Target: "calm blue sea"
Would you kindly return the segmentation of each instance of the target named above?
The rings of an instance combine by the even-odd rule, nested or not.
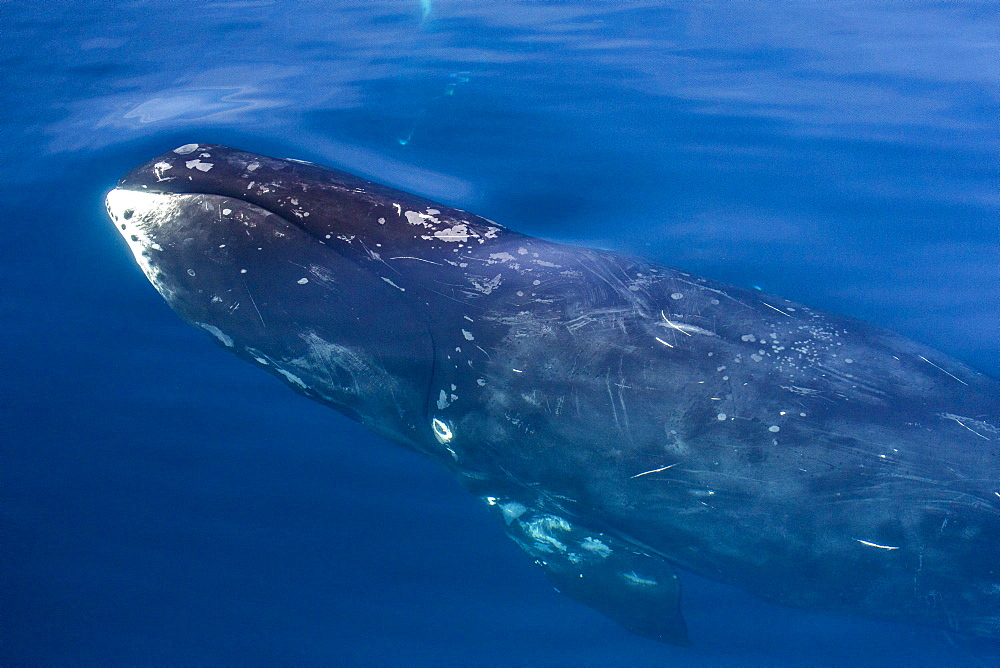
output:
[[[2,665],[425,665],[1000,665],[1000,644],[927,629],[772,607],[722,585],[686,576],[684,606],[694,646],[684,650],[632,636],[601,615],[559,595],[478,503],[444,472],[302,397],[226,352],[175,316],[145,279],[103,211],[103,194],[131,167],[182,143],[208,142],[328,164],[480,214],[534,236],[639,254],[688,271],[878,323],[953,355],[984,372],[1000,376],[1000,18],[995,2],[524,0],[80,1],[0,0],[0,660]]]

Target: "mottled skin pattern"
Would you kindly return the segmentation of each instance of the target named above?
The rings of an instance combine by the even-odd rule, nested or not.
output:
[[[863,322],[822,313],[775,296],[735,288],[620,254],[561,245],[521,235],[488,220],[334,170],[207,145],[187,145],[136,168],[109,197],[109,212],[151,280],[181,316],[213,333],[226,348],[279,376],[297,391],[333,406],[384,436],[438,460],[495,510],[510,534],[548,573],[557,587],[645,635],[685,643],[674,564],[783,604],[921,623],[978,635],[1000,636],[1000,445],[998,383],[939,353]]]

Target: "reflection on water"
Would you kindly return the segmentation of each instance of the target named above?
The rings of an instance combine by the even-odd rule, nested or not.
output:
[[[213,3],[194,16],[185,16],[182,3],[132,2],[103,17],[98,9],[73,29],[46,30],[56,18],[42,6],[17,6],[9,37],[38,46],[27,52],[53,67],[38,67],[39,83],[59,81],[62,71],[81,60],[110,68],[92,79],[69,82],[70,89],[123,90],[132,103],[118,112],[121,119],[144,118],[142,124],[199,118],[216,125],[240,121],[277,125],[278,117],[261,110],[290,107],[298,117],[311,110],[389,104],[357,94],[368,82],[427,78],[442,81],[458,71],[508,87],[508,103],[553,111],[594,112],[592,100],[637,96],[685,101],[699,114],[772,119],[790,134],[905,142],[954,141],[988,129],[991,117],[975,110],[996,105],[994,33],[990,22],[961,7],[925,8],[826,3],[790,7],[778,2],[735,7],[725,3],[440,3],[304,3],[295,13],[283,14],[272,2]],[[265,100],[240,106],[202,91],[178,99],[184,78],[199,79],[223,65],[231,72],[201,86],[242,89]],[[92,126],[105,119],[100,97],[88,96],[93,101]],[[444,89],[424,92],[427,100],[444,93]],[[551,99],[553,89],[565,91],[558,101]],[[64,129],[76,132],[84,118]]]
[[[194,89],[173,92],[164,91],[163,96],[158,96],[141,103],[125,113],[122,118],[135,121],[142,124],[157,123],[167,121],[182,121],[208,120],[229,112],[237,112],[256,106],[252,101],[241,101],[234,98],[245,93],[238,89]]]

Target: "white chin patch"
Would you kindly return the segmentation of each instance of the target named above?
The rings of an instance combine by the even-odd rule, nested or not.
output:
[[[143,192],[115,188],[106,195],[106,205],[109,214],[124,236],[127,230],[121,228],[122,224],[132,228],[134,222],[145,221],[155,218],[170,206],[171,196],[166,194]]]
[[[162,251],[161,247],[149,233],[154,232],[159,223],[170,219],[176,208],[176,195],[130,191],[115,188],[106,195],[106,208],[116,228],[128,244],[137,263],[150,281],[163,296],[169,298],[159,272],[151,261],[151,254]]]

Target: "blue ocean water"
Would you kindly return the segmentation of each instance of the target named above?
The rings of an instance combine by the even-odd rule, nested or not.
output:
[[[606,618],[558,594],[480,505],[442,470],[283,388],[177,318],[145,279],[103,212],[103,195],[127,169],[181,143],[208,142],[330,165],[472,211],[534,236],[639,254],[694,273],[873,321],[1000,377],[1000,15],[992,2],[738,2],[366,0],[284,3],[262,0],[154,2],[0,1],[0,205],[3,216],[0,273],[0,665],[113,664],[998,665],[1000,643],[933,630],[770,606],[734,589],[684,574],[684,607],[694,647],[673,648],[631,635]]]

